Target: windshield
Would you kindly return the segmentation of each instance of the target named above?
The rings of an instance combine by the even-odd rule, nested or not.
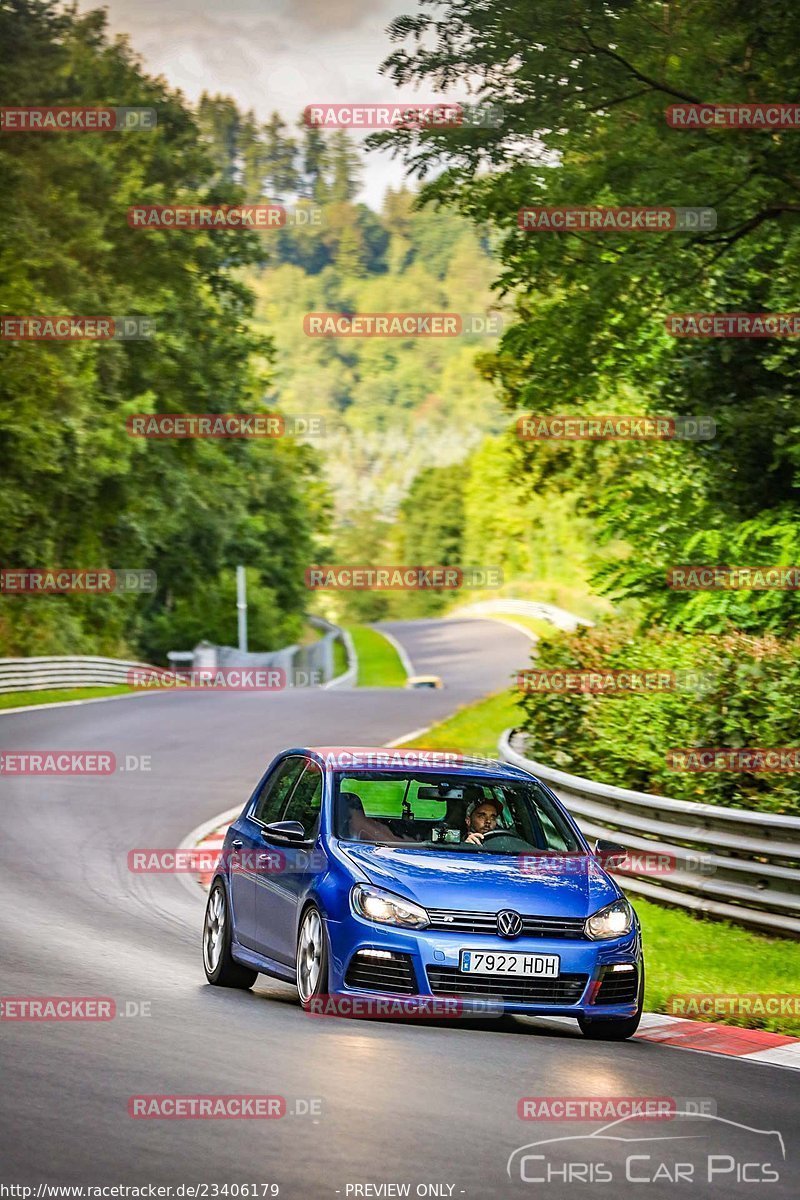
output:
[[[334,832],[342,840],[388,845],[422,844],[427,848],[501,854],[532,852],[574,853],[583,849],[556,804],[536,781],[520,782],[443,774],[357,771],[337,776],[334,804]]]

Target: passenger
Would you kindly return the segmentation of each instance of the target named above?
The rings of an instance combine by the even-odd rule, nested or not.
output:
[[[393,833],[389,826],[382,821],[365,815],[362,800],[353,793],[341,792],[340,797],[340,803],[344,804],[346,837],[355,840],[374,842],[392,842],[410,840],[406,837]]]

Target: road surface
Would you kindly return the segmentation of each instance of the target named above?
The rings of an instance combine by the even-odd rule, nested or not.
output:
[[[107,778],[2,779],[0,863],[2,995],[111,996],[119,1008],[149,1005],[150,1016],[121,1016],[105,1023],[0,1022],[2,1067],[0,1181],[4,1184],[278,1184],[280,1197],[315,1198],[409,1194],[474,1197],[582,1195],[589,1183],[531,1185],[506,1175],[508,1154],[532,1140],[586,1132],[597,1125],[532,1124],[517,1117],[518,1099],[535,1094],[711,1098],[724,1120],[783,1134],[787,1156],[777,1184],[653,1184],[645,1194],[797,1196],[798,1076],[778,1068],[668,1049],[650,1043],[596,1044],[540,1022],[506,1018],[503,1023],[379,1022],[313,1018],[301,1012],[292,989],[261,977],[251,994],[207,987],[199,953],[203,901],[172,875],[132,875],[126,866],[129,849],[177,847],[190,828],[245,799],[270,756],[288,744],[385,743],[507,683],[510,673],[528,662],[528,641],[521,633],[489,621],[425,621],[390,625],[419,672],[440,674],[448,686],[442,691],[369,690],[151,696],[0,717],[0,748],[112,750],[118,758],[150,755],[152,769],[120,771]],[[283,1095],[292,1114],[277,1120],[133,1120],[126,1110],[131,1094],[201,1094]],[[740,1131],[715,1121],[708,1144],[719,1154],[735,1153]],[[610,1142],[601,1155],[621,1172],[623,1148]],[[600,1186],[604,1195],[632,1194],[633,1185]]]

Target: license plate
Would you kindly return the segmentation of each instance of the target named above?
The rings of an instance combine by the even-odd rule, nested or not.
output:
[[[556,978],[560,968],[560,956],[513,952],[494,952],[467,950],[462,950],[460,954],[460,969],[463,973],[512,975],[517,976]]]

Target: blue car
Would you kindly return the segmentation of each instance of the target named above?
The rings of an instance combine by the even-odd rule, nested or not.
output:
[[[599,841],[593,851],[557,797],[537,777],[509,764],[441,752],[344,747],[292,748],[276,756],[228,832],[210,888],[203,933],[203,964],[210,984],[247,989],[260,972],[295,984],[305,1008],[322,998],[456,998],[460,1010],[575,1017],[586,1037],[620,1040],[633,1035],[641,1017],[644,977],[640,924],[633,909],[606,868],[623,848]]]

